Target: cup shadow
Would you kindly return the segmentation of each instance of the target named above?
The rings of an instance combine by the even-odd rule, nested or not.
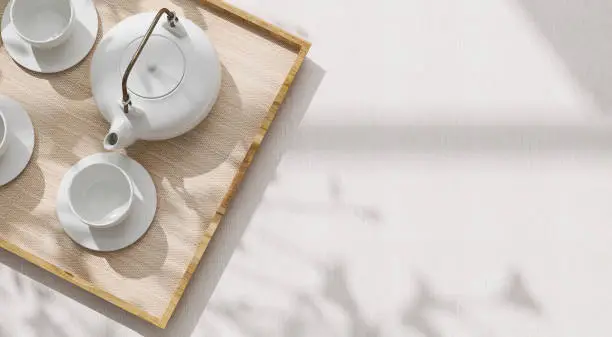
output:
[[[134,279],[141,279],[154,274],[163,266],[166,261],[168,250],[168,244],[166,235],[162,226],[154,222],[148,230],[146,234],[135,243],[121,250],[110,252],[102,252],[88,251],[92,254],[104,258],[112,269],[119,274],[127,278]],[[146,259],[141,258],[146,255]],[[153,251],[151,247],[155,248]]]
[[[93,46],[85,58],[70,68],[61,72],[48,74],[35,72],[24,68],[20,66],[22,70],[34,77],[48,81],[55,91],[62,96],[74,101],[83,101],[92,97],[90,82],[90,71],[93,54],[103,36],[102,18],[98,15],[98,33]],[[77,20],[78,26],[74,28],[76,33],[83,33],[88,34],[87,29]],[[45,50],[34,52],[42,59],[49,59],[45,55]]]
[[[0,219],[7,219],[8,214],[4,213],[12,209],[14,200],[21,200],[19,205],[22,211],[30,212],[36,208],[41,202],[44,196],[46,185],[44,174],[37,162],[39,157],[38,134],[35,134],[35,143],[31,157],[23,172],[12,181],[5,185],[0,187],[0,193],[3,197],[0,201]],[[10,222],[6,222],[0,226],[0,231],[4,231],[9,230]],[[24,144],[20,142],[15,142],[12,146],[19,146],[21,151],[27,151]],[[4,201],[8,202],[8,205],[2,205]],[[36,131],[35,123],[34,127]],[[27,197],[22,196],[27,195]]]

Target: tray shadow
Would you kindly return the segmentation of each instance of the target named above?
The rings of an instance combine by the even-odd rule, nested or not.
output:
[[[196,327],[234,251],[238,246],[254,212],[257,208],[269,183],[274,180],[277,167],[291,142],[286,135],[294,136],[325,74],[324,70],[308,58],[304,63],[293,84],[249,170],[230,206],[228,212],[219,226],[171,319],[166,329],[161,330],[141,320],[119,321],[132,329],[146,336],[170,336],[185,337],[190,336]]]
[[[162,330],[143,320],[87,292],[32,264],[5,251],[0,251],[0,263],[28,277],[85,305],[103,315],[145,336],[168,336],[185,337],[190,336],[196,327],[234,251],[239,244],[254,212],[260,202],[268,184],[274,180],[276,169],[290,143],[288,137],[295,137],[298,128],[325,74],[324,70],[314,62],[306,59],[294,82],[269,131],[234,199],[227,214],[213,237],[180,302],[166,329]],[[109,262],[112,268],[127,277],[136,278],[147,277],[147,272],[128,270],[123,262],[118,260]],[[163,233],[154,238],[150,231],[142,240],[165,241]],[[175,187],[180,187],[180,181],[175,181]]]

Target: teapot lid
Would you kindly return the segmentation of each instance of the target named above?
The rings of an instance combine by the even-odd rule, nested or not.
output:
[[[143,98],[152,99],[160,98],[169,94],[177,88],[183,79],[185,71],[185,56],[179,46],[169,38],[161,35],[152,35],[143,49],[139,58],[132,70],[131,75],[128,80],[127,86],[130,93]],[[136,52],[143,38],[137,38],[132,41],[123,52],[120,69],[121,75],[125,72],[132,58]]]
[[[216,101],[221,85],[221,66],[215,50],[205,32],[196,24],[184,17],[176,18],[177,23],[171,27],[167,24],[154,26],[152,31],[146,32],[147,28],[155,17],[155,12],[137,14],[127,18],[117,24],[102,39],[93,56],[91,68],[91,82],[93,97],[100,111],[106,120],[112,123],[118,117],[127,117],[136,133],[137,138],[147,140],[161,140],[176,137],[194,128],[207,116]],[[124,113],[122,102],[122,78],[133,59],[136,59],[127,81],[126,86],[129,97],[129,113]],[[138,56],[139,47],[145,36],[149,36]]]

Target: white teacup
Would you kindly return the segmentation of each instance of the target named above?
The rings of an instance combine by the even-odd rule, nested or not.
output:
[[[133,203],[133,185],[131,179],[125,171],[116,165],[109,163],[94,163],[83,168],[74,176],[68,189],[68,202],[74,214],[78,216],[82,222],[92,227],[100,228],[111,227],[120,223],[126,218]]]
[[[55,47],[63,43],[69,38],[72,31],[74,20],[74,11],[72,0],[13,0],[10,10],[11,20],[18,35],[24,40],[36,48],[47,49]]]
[[[1,158],[3,154],[5,154],[8,148],[8,125],[5,117],[1,110],[0,112],[0,156]]]

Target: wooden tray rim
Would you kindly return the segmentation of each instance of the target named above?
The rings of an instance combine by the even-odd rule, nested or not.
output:
[[[91,283],[35,255],[30,253],[7,241],[0,239],[0,247],[91,293],[145,320],[162,329],[166,327],[179,302],[211,239],[227,210],[228,206],[253,159],[290,87],[312,44],[288,32],[221,0],[199,0],[200,5],[222,13],[241,24],[261,31],[261,34],[297,51],[297,57],[275,98],[258,132],[255,136],[243,161],[220,205],[208,227],[207,231],[198,245],[192,259],[171,298],[169,304],[161,317],[154,316],[130,303],[97,287]]]

